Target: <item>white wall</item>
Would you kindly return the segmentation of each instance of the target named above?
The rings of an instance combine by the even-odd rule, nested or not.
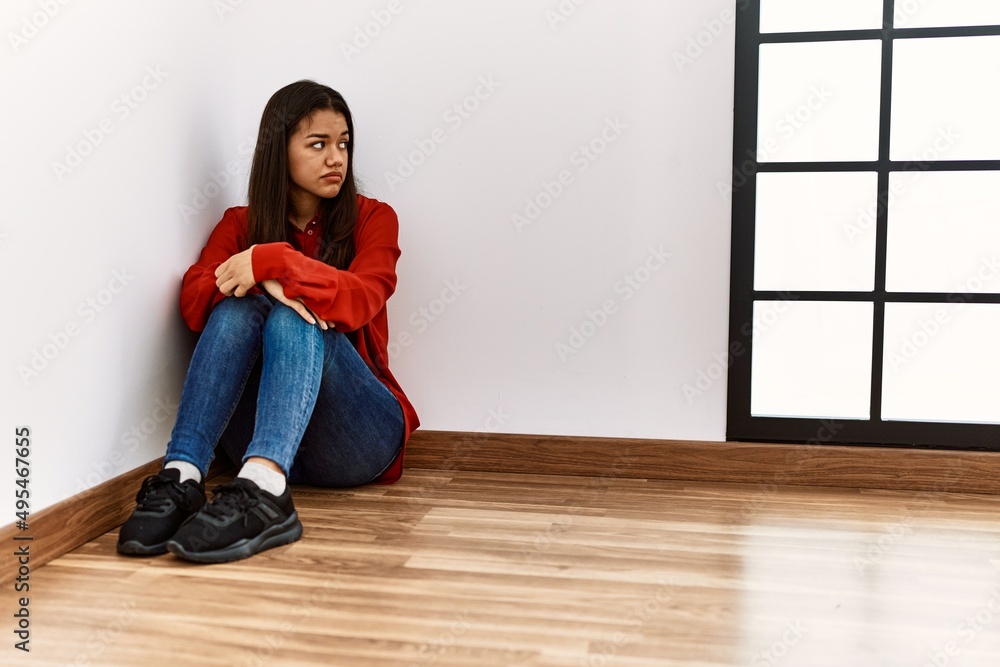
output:
[[[193,340],[177,312],[180,279],[226,207],[244,203],[249,153],[265,101],[277,88],[300,78],[314,78],[343,92],[356,115],[359,177],[366,193],[394,205],[401,221],[399,288],[390,302],[394,369],[428,429],[721,440],[725,429],[725,380],[714,381],[700,397],[683,393],[727,346],[730,203],[718,188],[730,179],[734,40],[730,0],[676,2],[517,0],[489,3],[389,0],[345,3],[181,0],[176,2],[8,0],[0,12],[3,155],[0,206],[0,264],[8,301],[3,329],[2,426],[12,450],[14,426],[31,426],[33,512],[164,454]],[[572,355],[558,349],[607,301],[613,308],[605,323]],[[536,219],[518,228],[511,216],[524,211],[565,170],[562,190]],[[606,130],[610,143],[591,163],[578,150]],[[645,274],[652,247],[671,254],[663,267]],[[66,151],[80,144],[97,144],[78,163]],[[628,298],[623,276],[649,280]],[[2,488],[12,486],[11,461],[0,467]],[[460,296],[438,301],[449,284],[458,285]],[[377,35],[366,42],[357,37],[366,27]],[[410,174],[400,161],[420,162]]]

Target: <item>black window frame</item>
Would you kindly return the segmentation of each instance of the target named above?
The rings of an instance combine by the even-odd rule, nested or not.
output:
[[[760,0],[740,0],[737,4],[736,32],[730,317],[730,365],[728,375],[727,440],[854,444],[981,450],[1000,450],[1000,425],[941,422],[881,421],[885,312],[887,303],[977,303],[1000,304],[1000,293],[930,293],[886,292],[887,223],[890,173],[919,169],[926,171],[1000,171],[1000,160],[962,160],[919,163],[890,160],[893,53],[895,40],[913,38],[1000,36],[1000,25],[944,28],[894,28],[895,0],[884,0],[882,29],[840,30],[820,32],[760,33]],[[758,134],[759,57],[761,44],[815,42],[877,39],[882,41],[879,149],[876,162],[756,162]],[[757,174],[763,172],[878,172],[875,285],[874,292],[822,291],[758,291],[754,289],[755,218]],[[750,408],[753,349],[753,302],[774,300],[874,303],[870,416],[868,420],[752,417]]]

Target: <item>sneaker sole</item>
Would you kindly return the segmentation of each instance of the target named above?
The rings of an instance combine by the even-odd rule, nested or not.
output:
[[[299,540],[303,532],[302,525],[298,519],[296,511],[287,520],[280,524],[270,527],[254,538],[240,540],[232,545],[216,550],[201,552],[187,551],[178,541],[170,540],[166,543],[166,549],[180,558],[194,562],[208,564],[230,562],[247,558],[268,549],[284,545]]]
[[[130,540],[123,543],[117,544],[117,551],[119,554],[133,556],[152,556],[166,554],[168,550],[167,547],[168,541],[153,545],[146,545],[134,540]]]

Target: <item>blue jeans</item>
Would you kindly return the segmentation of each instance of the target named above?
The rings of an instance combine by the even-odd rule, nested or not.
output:
[[[388,467],[401,449],[404,431],[403,412],[396,398],[375,376],[344,333],[309,324],[293,310],[269,296],[258,294],[225,298],[214,307],[194,351],[184,385],[176,421],[164,461],[184,460],[198,467],[205,478],[217,444],[235,463],[257,456],[273,460],[287,474],[289,483],[329,487],[355,486],[372,481]]]

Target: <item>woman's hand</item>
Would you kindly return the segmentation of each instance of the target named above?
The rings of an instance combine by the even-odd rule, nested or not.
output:
[[[277,279],[267,279],[260,283],[262,288],[280,302],[293,309],[309,323],[314,325],[318,322],[322,330],[326,330],[333,327],[333,325],[315,316],[304,304],[301,300],[297,299],[293,300],[286,297],[281,284]]]
[[[215,272],[217,279],[217,285],[222,293],[229,296],[243,297],[256,283],[253,276],[252,257],[253,245],[248,249],[232,256],[218,267]]]

